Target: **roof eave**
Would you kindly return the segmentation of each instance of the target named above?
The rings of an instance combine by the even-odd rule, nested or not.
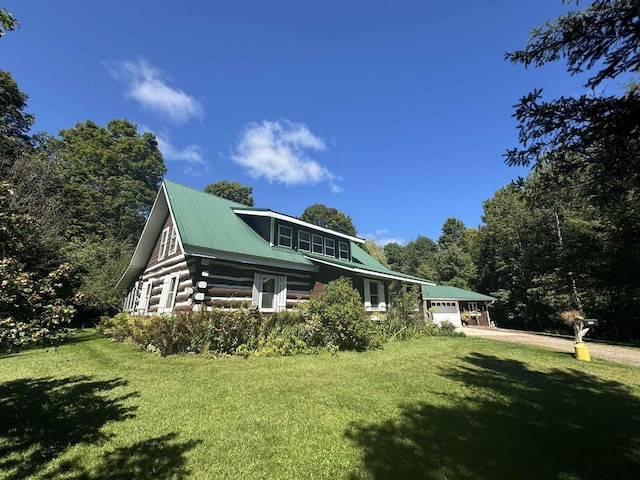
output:
[[[315,272],[319,269],[314,263],[305,264],[283,260],[271,259],[263,257],[209,249],[195,246],[184,245],[185,254],[195,256],[211,259],[228,261],[246,264],[257,265],[294,270]]]
[[[278,219],[281,220],[286,221],[310,228],[326,233],[334,235],[357,243],[364,244],[366,240],[359,237],[349,235],[326,228],[315,225],[297,218],[268,209],[242,208],[234,208],[233,212],[239,215],[260,216]]]
[[[308,257],[304,256],[313,262],[318,262],[333,267],[362,275],[390,280],[396,280],[408,283],[413,283],[419,285],[424,285],[431,286],[434,284],[425,280],[410,278],[392,274],[393,273],[385,273],[354,266],[350,266],[340,265],[329,261],[325,261],[316,257]]]
[[[144,227],[143,231],[137,244],[129,264],[127,268],[117,283],[116,288],[129,286],[131,282],[145,266],[153,248],[155,243],[156,235],[152,235],[154,231],[158,232],[162,227],[165,218],[169,210],[169,206],[164,183],[161,185]]]

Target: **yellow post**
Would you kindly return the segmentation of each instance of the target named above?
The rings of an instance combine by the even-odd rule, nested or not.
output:
[[[587,345],[584,342],[574,343],[575,355],[578,360],[580,360],[590,362],[591,360]]]

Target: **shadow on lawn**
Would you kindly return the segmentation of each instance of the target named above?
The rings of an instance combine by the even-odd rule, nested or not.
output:
[[[640,461],[640,399],[632,394],[623,384],[607,381],[577,370],[555,370],[545,373],[528,369],[525,363],[479,354],[472,354],[463,359],[467,365],[442,372],[444,377],[463,383],[474,392],[472,397],[449,397],[450,407],[418,404],[404,406],[399,419],[368,425],[351,425],[345,435],[362,449],[365,470],[375,479],[564,479],[637,478]]]
[[[114,390],[127,385],[124,380],[117,379],[102,381],[83,376],[61,379],[46,378],[36,379],[23,379],[0,384],[0,476],[10,480],[16,480],[39,474],[46,478],[59,478],[63,475],[70,479],[138,479],[174,477],[181,478],[178,474],[184,470],[183,453],[194,446],[196,442],[177,443],[175,433],[151,439],[106,453],[96,468],[90,472],[86,471],[79,459],[66,460],[51,468],[50,463],[76,445],[102,445],[110,438],[100,430],[109,422],[123,421],[133,418],[136,407],[129,405],[129,399],[137,397],[137,393],[120,393]]]

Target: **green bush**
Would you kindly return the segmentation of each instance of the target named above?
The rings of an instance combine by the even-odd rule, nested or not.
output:
[[[208,318],[206,338],[205,338],[206,344],[202,350],[205,351],[220,354],[235,354],[243,344],[250,351],[255,350],[264,328],[263,319],[259,314],[255,314],[245,308],[241,308],[233,311],[227,311],[219,309],[215,309],[205,312],[199,312],[204,318]],[[194,315],[192,314],[181,314],[184,315]]]
[[[433,323],[427,323],[425,333],[430,336],[441,336],[462,337],[467,336],[462,332],[456,331],[456,327],[451,322],[445,321],[439,324]]]
[[[342,350],[361,350],[379,345],[380,337],[378,329],[366,313],[359,294],[352,286],[350,279],[342,277],[327,284],[326,289],[317,299],[312,298],[303,308],[304,314],[307,319],[307,325],[310,330],[312,345],[324,347],[334,346]]]
[[[248,350],[253,350],[257,347],[263,328],[261,318],[244,309],[229,311],[216,309],[209,311],[205,311],[148,316],[133,316],[123,312],[111,318],[103,318],[101,324],[104,334],[118,341],[130,342],[144,349],[158,352],[162,355],[210,352],[220,354],[234,354],[241,345],[245,345]]]
[[[349,279],[341,278],[327,284],[326,290],[316,299],[312,299],[298,309],[281,311],[265,316],[245,308],[230,310],[217,309],[168,315],[137,316],[121,313],[111,318],[103,318],[101,324],[102,332],[118,341],[133,343],[143,349],[164,355],[194,353],[203,353],[272,356],[314,352],[320,349],[326,349],[335,353],[339,350],[362,350],[380,345],[385,340],[409,338],[417,334],[440,335],[457,335],[453,325],[444,323],[442,327],[432,324],[426,324],[415,308],[415,291],[402,291],[394,300],[394,307],[387,316],[383,316],[375,323],[367,316],[359,294],[352,286]]]
[[[391,306],[389,314],[380,318],[379,324],[384,338],[388,341],[399,339],[406,339],[426,333],[427,325],[419,310],[415,310],[419,305],[419,297],[416,286],[407,288],[403,285],[393,285],[390,289],[390,294]]]

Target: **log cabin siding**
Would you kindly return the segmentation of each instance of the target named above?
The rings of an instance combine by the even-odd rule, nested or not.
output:
[[[193,285],[187,259],[178,248],[176,254],[166,257],[159,262],[149,262],[139,278],[138,282],[141,286],[136,305],[136,311],[140,310],[144,303],[142,287],[148,282],[151,282],[152,288],[147,310],[148,314],[157,313],[168,313],[164,310],[177,311],[191,311],[193,303]],[[173,305],[167,309],[161,307],[160,302],[162,298],[165,280],[171,277],[177,277],[176,293]],[[154,258],[152,253],[151,259]]]
[[[176,256],[182,255],[182,250],[179,244],[177,245],[176,252],[172,254],[169,254],[169,245],[167,244],[165,256],[159,260],[158,257],[159,257],[161,241],[163,232],[168,228],[169,230],[169,238],[167,241],[168,243],[171,236],[171,231],[174,227],[171,217],[168,214],[157,237],[155,242],[154,247],[148,259],[146,268],[148,269],[166,260]]]
[[[286,269],[259,267],[254,265],[239,264],[203,258],[189,262],[191,272],[195,287],[194,303],[200,306],[196,309],[207,307],[227,308],[231,309],[251,305],[253,300],[254,276],[257,273],[272,275],[283,276],[287,278],[287,293],[286,302],[288,308],[295,306],[300,302],[309,299],[312,287],[311,273],[301,272],[292,272]]]

